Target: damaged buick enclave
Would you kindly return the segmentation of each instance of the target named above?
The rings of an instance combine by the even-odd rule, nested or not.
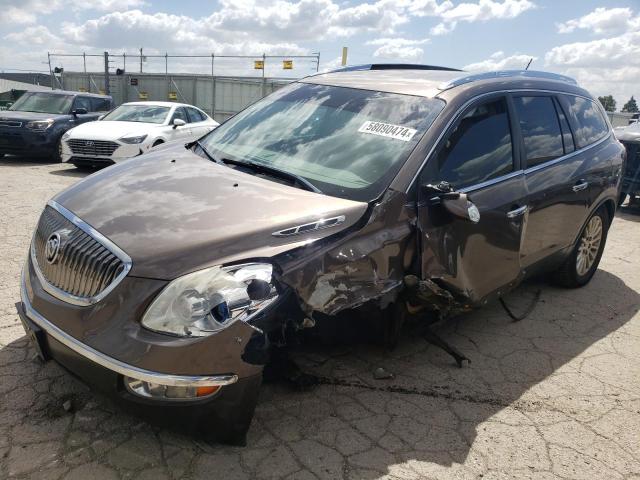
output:
[[[368,307],[391,319],[433,311],[442,319],[500,297],[530,275],[548,271],[562,285],[574,288],[588,283],[597,268],[618,198],[624,153],[597,101],[570,78],[541,72],[517,71],[470,75],[437,66],[370,65],[312,76],[290,84],[245,109],[197,142],[163,147],[90,176],[48,201],[36,228],[22,277],[22,301],[17,305],[26,330],[42,358],[52,358],[77,375],[144,414],[157,415],[220,440],[243,444],[272,346],[282,343],[286,330],[318,327],[323,320]]]

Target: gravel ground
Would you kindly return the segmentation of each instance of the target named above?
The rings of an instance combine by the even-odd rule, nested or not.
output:
[[[59,479],[176,478],[406,479],[423,478],[558,478],[597,479],[640,478],[640,274],[640,211],[623,208],[613,223],[601,265],[592,282],[581,290],[556,289],[545,284],[527,283],[506,299],[515,310],[524,308],[540,287],[541,299],[533,313],[523,321],[513,324],[497,303],[443,326],[441,334],[471,358],[471,366],[459,370],[446,354],[407,332],[391,354],[376,346],[305,347],[298,359],[309,370],[347,382],[359,382],[359,387],[323,385],[303,394],[274,384],[264,387],[245,448],[211,445],[154,427],[122,412],[51,362],[43,366],[34,360],[13,305],[19,298],[19,276],[34,225],[47,199],[85,175],[62,164],[37,163],[9,157],[0,161],[0,202],[3,212],[0,224],[0,472],[0,477]],[[396,376],[390,380],[373,380],[372,371],[381,365]],[[68,414],[61,405],[70,398],[77,409]]]

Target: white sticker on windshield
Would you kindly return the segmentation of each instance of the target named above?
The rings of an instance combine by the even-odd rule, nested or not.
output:
[[[410,141],[413,136],[417,133],[417,130],[410,128],[397,125],[371,121],[367,121],[359,128],[358,132],[371,134],[405,141]]]

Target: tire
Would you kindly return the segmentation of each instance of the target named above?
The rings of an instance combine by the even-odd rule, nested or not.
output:
[[[62,163],[62,140],[63,139],[59,138],[54,151],[51,158],[57,163]]]
[[[591,215],[581,230],[580,235],[571,253],[564,263],[554,274],[554,281],[559,285],[569,288],[576,288],[584,286],[591,280],[597,269],[606,243],[607,235],[610,222],[608,211],[605,206],[602,206]],[[596,241],[594,236],[599,229],[599,243],[595,246]]]

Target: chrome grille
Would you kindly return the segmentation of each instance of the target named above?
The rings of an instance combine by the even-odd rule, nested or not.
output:
[[[75,139],[69,139],[67,143],[72,152],[77,155],[90,156],[111,156],[119,146],[116,142],[108,141]]]
[[[47,206],[41,216],[32,244],[32,261],[46,291],[64,300],[73,300],[72,303],[88,305],[94,303],[111,290],[128,271],[127,262],[118,256],[86,231],[75,224],[51,206]],[[58,254],[53,263],[48,260],[46,254],[47,241],[56,232],[61,240]]]

